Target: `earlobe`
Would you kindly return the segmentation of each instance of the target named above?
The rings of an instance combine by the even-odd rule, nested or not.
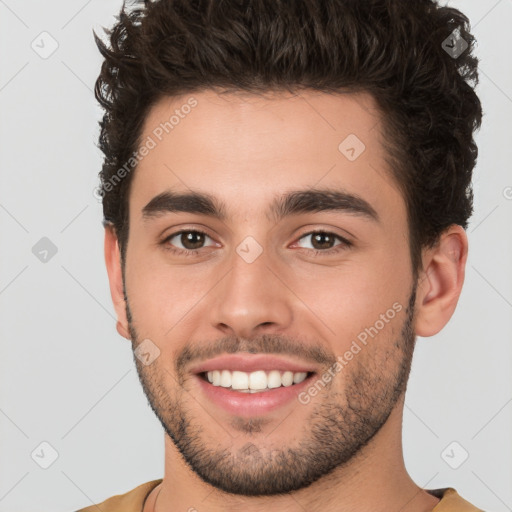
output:
[[[455,310],[463,286],[468,249],[468,242],[466,234],[463,228],[457,225],[452,225],[444,231],[435,247],[424,251],[423,256],[423,272],[419,274],[416,301],[416,314],[415,331],[418,336],[427,337],[438,333],[448,322]]]
[[[131,340],[131,337],[128,331],[127,326],[118,320],[116,324],[116,329],[119,334],[123,337],[129,340]]]
[[[105,260],[108,276],[112,300],[117,316],[117,320],[116,329],[120,335],[129,340],[132,338],[129,333],[126,309],[126,303],[124,297],[123,280],[120,253],[118,241],[114,228],[110,225],[105,227],[105,237],[104,248]]]

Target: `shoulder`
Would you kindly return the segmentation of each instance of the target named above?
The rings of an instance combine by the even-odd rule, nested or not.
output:
[[[427,490],[429,493],[441,499],[440,501],[432,511],[433,512],[483,512],[483,511],[462,498],[454,488],[446,488],[442,489]]]
[[[128,492],[121,495],[116,495],[100,503],[86,507],[77,511],[78,512],[141,512],[145,500],[148,495],[156,486],[162,482],[162,479],[158,479],[142,484]]]

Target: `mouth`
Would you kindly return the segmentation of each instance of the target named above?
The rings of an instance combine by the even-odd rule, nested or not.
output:
[[[213,386],[220,387],[233,391],[245,393],[255,393],[268,392],[274,389],[293,386],[301,383],[312,376],[314,372],[299,372],[272,370],[267,372],[263,370],[258,370],[250,372],[223,370],[214,370],[206,372],[200,372],[198,376]]]
[[[205,363],[193,369],[194,376],[206,400],[212,404],[233,415],[248,417],[262,416],[285,406],[301,405],[297,396],[309,386],[317,373],[316,369],[303,364],[266,355],[233,354],[216,358]]]

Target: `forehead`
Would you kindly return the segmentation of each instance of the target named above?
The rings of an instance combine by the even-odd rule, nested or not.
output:
[[[377,208],[386,206],[386,201],[402,201],[398,189],[386,167],[386,155],[382,143],[381,115],[372,97],[363,93],[328,94],[309,90],[294,94],[282,92],[259,95],[238,92],[223,94],[208,90],[175,97],[165,97],[155,104],[146,117],[140,139],[142,146],[150,147],[138,164],[133,180],[130,203],[139,211],[154,197],[168,189],[184,191],[201,191],[224,199],[225,205],[236,204],[245,209],[244,215],[270,201],[281,191],[318,187],[343,189],[375,203]]]
[[[164,139],[173,142],[183,153],[193,148],[195,152],[199,149],[204,156],[220,156],[227,161],[238,161],[242,155],[249,161],[255,162],[278,161],[288,158],[297,159],[300,155],[319,156],[338,155],[340,142],[350,135],[357,137],[361,142],[373,145],[379,133],[374,129],[380,124],[381,116],[372,97],[368,94],[342,93],[334,95],[309,90],[294,94],[288,93],[268,93],[264,96],[239,92],[219,94],[211,90],[172,98],[164,97],[151,109],[145,121],[142,136],[150,136],[160,142]]]

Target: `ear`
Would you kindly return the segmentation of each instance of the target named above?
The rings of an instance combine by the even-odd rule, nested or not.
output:
[[[120,251],[117,237],[113,226],[107,225],[105,228],[105,241],[104,245],[105,259],[110,287],[111,295],[118,321],[116,327],[119,334],[129,340],[132,340],[129,333],[126,309],[126,303],[124,298],[121,261]]]
[[[416,314],[415,331],[418,336],[425,337],[435,335],[447,324],[454,312],[463,286],[468,250],[468,240],[464,229],[458,225],[452,225],[444,231],[435,247],[425,250],[422,256],[423,264],[423,271],[419,274],[416,301]]]

